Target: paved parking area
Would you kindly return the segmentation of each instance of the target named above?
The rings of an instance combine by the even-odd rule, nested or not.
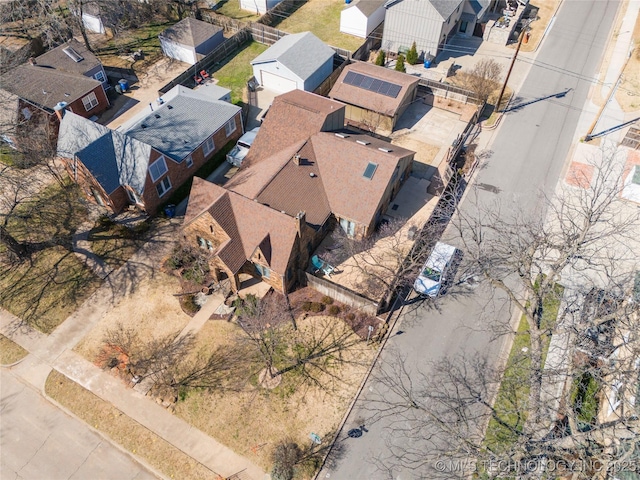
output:
[[[1,395],[0,400],[0,411],[2,415],[0,442],[0,479],[7,480],[23,479],[72,480],[94,479],[109,480],[149,480],[157,478],[138,463],[130,456],[115,447],[80,421],[64,413],[42,397],[31,387],[18,380],[9,370],[2,368],[0,372]]]

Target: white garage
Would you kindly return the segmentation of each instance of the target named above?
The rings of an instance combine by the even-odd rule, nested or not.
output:
[[[310,32],[297,33],[299,34],[286,35],[251,62],[255,79],[264,88],[279,93],[285,93],[297,89],[308,91],[313,91],[333,72],[333,58],[335,54],[333,49],[325,44]]]
[[[296,89],[298,84],[294,81],[288,78],[274,74],[265,70],[261,70],[261,78],[258,82],[266,89],[271,90],[275,92],[281,93],[285,93]]]
[[[360,37],[365,38],[378,26],[384,21],[385,13],[385,7],[384,9],[385,0],[358,0],[351,4],[341,12],[340,23],[340,32]]]
[[[199,61],[218,46],[224,42],[223,29],[219,27],[206,22],[187,17],[159,34],[159,38],[162,50],[165,55],[171,58],[193,65]]]

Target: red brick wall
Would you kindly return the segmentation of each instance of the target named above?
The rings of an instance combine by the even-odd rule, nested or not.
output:
[[[70,108],[73,113],[86,118],[90,118],[91,116],[100,114],[110,106],[110,105],[102,85],[98,85],[92,90],[95,94],[99,104],[87,112],[82,100],[88,93],[80,98],[69,104],[67,108]]]

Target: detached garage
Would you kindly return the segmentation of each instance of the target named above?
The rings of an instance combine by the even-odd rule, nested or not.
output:
[[[384,5],[386,0],[357,0],[357,2],[351,4],[341,12],[340,23],[340,32],[363,38],[365,38],[377,27],[384,21],[385,11]]]
[[[188,17],[159,34],[160,44],[165,55],[171,58],[193,65],[212,51],[224,41],[223,28],[211,24]]]
[[[257,81],[263,88],[279,93],[285,93],[296,89],[308,91],[314,91],[333,71],[333,64],[334,50],[325,44],[309,31],[285,36],[252,61],[253,73]]]

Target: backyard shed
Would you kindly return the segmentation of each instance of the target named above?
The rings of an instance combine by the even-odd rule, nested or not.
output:
[[[240,8],[243,10],[251,11],[251,12],[262,15],[273,8],[283,0],[240,0]]]
[[[365,38],[378,26],[384,21],[385,14],[385,10],[384,6],[385,0],[357,0],[356,2],[349,5],[341,12],[340,23],[340,32],[363,38]]]
[[[222,28],[203,21],[188,17],[160,33],[159,37],[162,49],[165,55],[171,58],[193,65],[212,51],[224,41],[223,30]]]
[[[253,74],[260,85],[266,89],[279,93],[285,93],[296,89],[308,91],[314,91],[333,71],[333,64],[334,50],[325,44],[309,31],[296,34],[288,35],[282,38],[252,61]]]

